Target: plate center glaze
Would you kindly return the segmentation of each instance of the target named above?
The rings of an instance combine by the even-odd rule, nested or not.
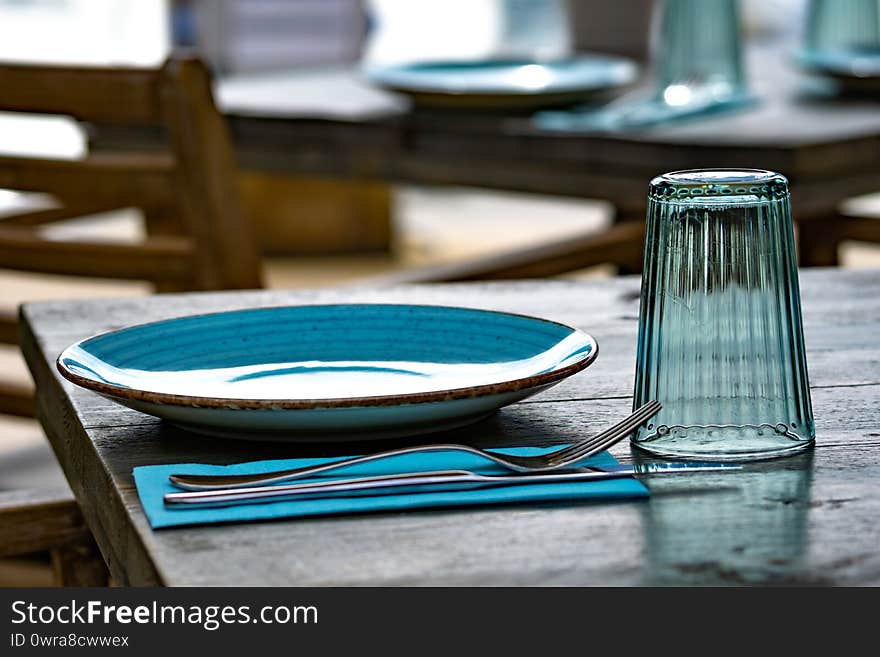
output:
[[[83,376],[92,376],[106,383],[147,391],[177,395],[257,400],[262,399],[331,399],[345,397],[395,396],[458,389],[476,385],[490,385],[552,371],[566,361],[588,354],[591,347],[579,333],[573,333],[553,347],[528,358],[508,359],[503,352],[485,354],[478,362],[434,362],[427,350],[422,360],[339,360],[315,358],[308,360],[286,361],[269,356],[266,362],[227,367],[201,367],[173,370],[115,366],[84,351],[65,357],[65,367]],[[320,345],[314,345],[314,353],[321,353]]]

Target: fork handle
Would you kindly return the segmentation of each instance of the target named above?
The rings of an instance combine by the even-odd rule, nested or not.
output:
[[[406,454],[453,450],[477,453],[467,446],[452,444],[435,444],[402,448],[355,457],[346,458],[313,466],[255,474],[237,475],[201,475],[173,474],[169,476],[169,481],[178,488],[193,491],[204,491],[228,488],[276,484],[319,474],[337,469]]]

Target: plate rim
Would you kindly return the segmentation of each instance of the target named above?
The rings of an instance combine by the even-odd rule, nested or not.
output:
[[[596,360],[599,350],[598,340],[585,331],[557,321],[525,314],[464,306],[454,306],[439,304],[411,304],[368,302],[367,303],[291,304],[242,308],[173,317],[130,325],[93,334],[66,347],[56,358],[56,368],[65,379],[81,387],[109,397],[177,407],[223,410],[249,410],[268,411],[358,408],[444,402],[516,392],[555,383],[585,369]],[[338,307],[343,306],[384,306],[463,310],[522,318],[552,324],[569,330],[584,337],[591,347],[590,351],[577,361],[557,370],[496,383],[425,392],[370,396],[317,399],[256,399],[207,397],[147,391],[94,380],[71,371],[62,361],[67,353],[86,342],[133,329],[177,320],[216,316],[237,312],[293,308]]]
[[[814,51],[807,49],[800,49],[794,52],[795,60],[806,72],[828,76],[839,80],[856,82],[860,81],[871,82],[880,81],[880,69],[866,73],[860,73],[833,60],[825,59],[820,51]]]
[[[606,84],[576,85],[571,84],[546,88],[513,87],[506,89],[459,89],[439,88],[435,85],[403,84],[387,78],[388,72],[406,72],[420,66],[435,66],[477,63],[498,63],[512,66],[534,64],[542,66],[551,66],[559,63],[554,61],[526,60],[491,60],[479,61],[437,60],[366,66],[362,69],[362,73],[371,83],[389,90],[406,95],[431,95],[443,97],[531,98],[555,94],[569,95],[606,89],[613,89],[632,84],[638,77],[639,72],[638,65],[633,59],[624,56],[588,53],[580,53],[566,61],[604,60],[609,66],[629,68],[629,79]]]

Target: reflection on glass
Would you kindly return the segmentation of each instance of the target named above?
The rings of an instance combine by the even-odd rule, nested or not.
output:
[[[645,538],[645,566],[642,585],[744,585],[786,583],[799,573],[809,545],[808,521],[813,469],[813,452],[807,452],[783,461],[771,461],[749,465],[748,470],[732,475],[693,475],[686,477],[654,477],[651,481],[652,499],[641,508]],[[636,462],[645,457],[635,452]]]

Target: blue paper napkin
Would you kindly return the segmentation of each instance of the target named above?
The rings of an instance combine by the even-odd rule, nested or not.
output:
[[[180,491],[169,483],[168,476],[173,473],[202,474],[253,474],[306,466],[333,461],[348,457],[312,458],[260,461],[224,466],[200,464],[177,464],[136,467],[133,471],[136,487],[149,522],[154,529],[174,526],[355,513],[473,505],[574,500],[643,498],[648,496],[648,490],[635,478],[576,482],[519,485],[468,490],[369,496],[359,495],[321,499],[309,499],[215,508],[193,509],[166,508],[163,501],[164,494]],[[407,472],[464,469],[487,474],[504,474],[506,470],[478,456],[455,451],[405,455],[345,468],[320,479],[357,477]],[[523,447],[496,450],[507,454],[530,455],[556,450],[559,446],[550,448]],[[610,465],[618,463],[609,453],[603,452],[590,459],[585,465]]]

